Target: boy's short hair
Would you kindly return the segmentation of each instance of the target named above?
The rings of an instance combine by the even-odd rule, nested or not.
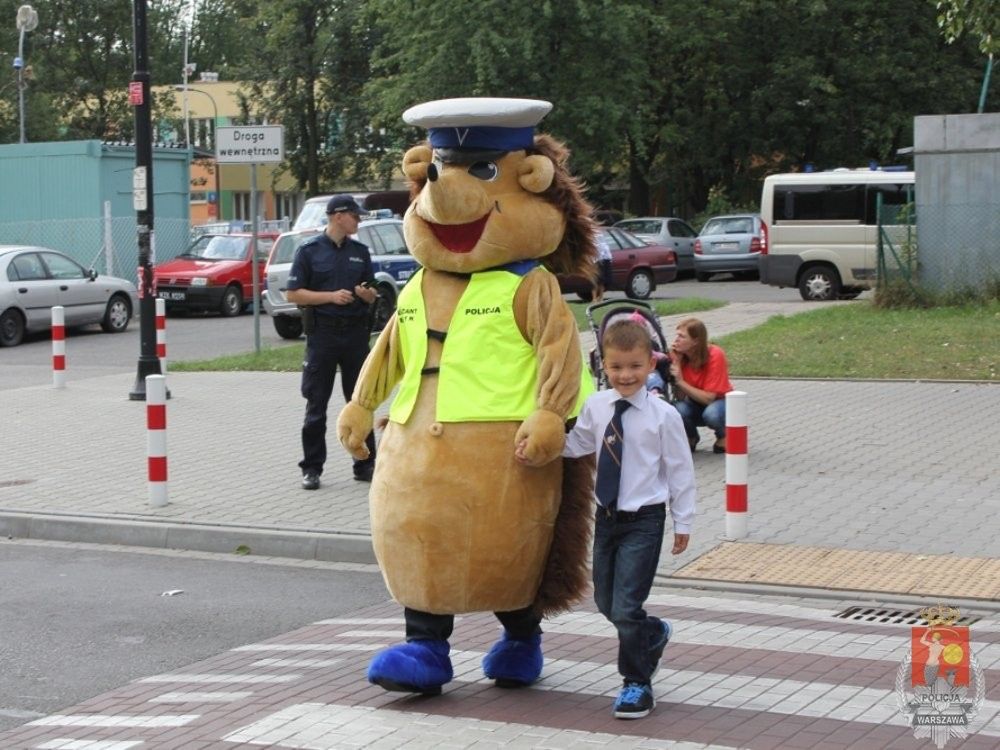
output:
[[[605,350],[612,349],[619,351],[629,351],[636,348],[644,350],[647,354],[652,355],[653,347],[651,337],[646,327],[640,323],[629,320],[614,322],[605,332],[602,341],[602,345]]]

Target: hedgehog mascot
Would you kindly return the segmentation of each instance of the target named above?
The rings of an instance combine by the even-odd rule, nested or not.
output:
[[[404,217],[404,233],[411,253],[422,266],[400,293],[396,311],[367,358],[352,397],[338,418],[338,439],[354,457],[366,457],[365,437],[373,430],[373,411],[398,387],[381,441],[370,493],[371,530],[376,556],[392,597],[405,608],[406,641],[375,654],[367,678],[384,689],[434,695],[453,677],[449,643],[456,614],[492,610],[502,626],[502,635],[482,661],[484,674],[502,688],[531,685],[542,674],[541,619],[569,608],[582,597],[588,582],[587,557],[592,519],[594,458],[562,459],[566,426],[592,387],[583,367],[577,327],[553,273],[589,273],[595,254],[591,208],[567,168],[568,151],[562,144],[533,130],[552,107],[549,102],[526,99],[468,98],[426,102],[403,113],[405,123],[428,128],[429,139],[406,152],[402,168],[411,185],[412,202]],[[515,445],[521,445],[526,461],[515,460]]]

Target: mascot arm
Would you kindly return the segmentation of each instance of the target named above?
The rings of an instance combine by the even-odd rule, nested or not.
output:
[[[384,402],[402,375],[402,364],[397,319],[394,314],[382,332],[366,359],[358,378],[351,400],[340,413],[337,423],[337,436],[344,448],[355,458],[361,460],[368,457],[369,452],[364,441],[373,428],[374,412],[380,404]]]
[[[515,437],[515,445],[525,444],[522,450],[530,466],[541,466],[557,458],[561,453],[565,440],[565,421],[576,401],[580,387],[581,359],[580,346],[576,322],[562,298],[555,275],[538,268],[526,275],[515,296],[514,305],[515,318],[525,339],[531,343],[538,356],[538,377],[537,410],[522,423]]]

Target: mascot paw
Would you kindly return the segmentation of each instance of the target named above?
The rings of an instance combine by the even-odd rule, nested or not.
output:
[[[565,420],[555,413],[545,410],[536,410],[520,426],[515,435],[515,446],[523,446],[522,451],[528,465],[535,467],[543,466],[559,457],[565,444]]]
[[[493,679],[498,687],[510,688],[527,686],[537,681],[541,674],[543,663],[540,634],[523,639],[510,637],[505,631],[503,636],[491,649],[482,662],[484,673],[488,679]]]
[[[441,686],[453,679],[453,671],[449,653],[450,648],[448,641],[432,640],[419,640],[391,647],[376,654],[369,666],[367,674],[369,682],[380,686],[387,690],[435,695],[441,694]]]
[[[337,419],[337,432],[338,438],[344,448],[357,460],[363,460],[369,457],[369,451],[364,441],[373,428],[374,416],[372,412],[352,401],[347,403]]]

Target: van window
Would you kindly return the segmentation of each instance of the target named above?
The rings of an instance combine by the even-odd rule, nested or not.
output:
[[[860,184],[813,185],[798,184],[794,185],[774,185],[774,220],[775,224],[785,221],[817,221],[861,224],[865,219],[865,186]]]
[[[391,254],[395,255],[408,253],[401,229],[401,224],[380,224],[373,227],[375,233],[383,243],[385,254]]]

